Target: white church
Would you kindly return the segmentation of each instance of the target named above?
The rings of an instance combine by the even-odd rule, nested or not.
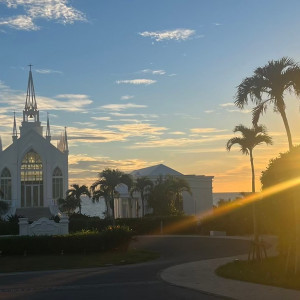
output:
[[[43,128],[40,121],[39,112],[35,95],[31,66],[30,67],[27,92],[21,125],[17,131],[16,118],[14,114],[13,127],[12,144],[2,151],[2,143],[0,143],[0,187],[3,194],[2,200],[5,200],[10,206],[9,216],[15,214],[36,219],[40,217],[49,217],[57,214],[57,207],[54,202],[59,198],[63,198],[68,188],[68,145],[66,129],[58,142],[56,148],[51,142],[51,134],[50,129],[49,118],[47,115],[47,126],[45,136],[43,134]]]

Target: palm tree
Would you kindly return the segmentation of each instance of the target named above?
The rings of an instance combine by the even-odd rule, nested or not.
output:
[[[92,186],[95,191],[98,187],[98,189],[103,191],[105,190],[108,196],[107,197],[111,211],[112,211],[112,215],[113,223],[115,218],[114,200],[118,194],[117,190],[116,192],[116,187],[122,184],[129,184],[130,180],[131,180],[131,176],[120,171],[116,169],[111,169],[107,168],[98,174],[99,178],[99,179],[92,184]]]
[[[77,184],[72,184],[71,187],[71,189],[68,189],[66,193],[67,197],[65,198],[74,198],[78,204],[79,210],[80,215],[81,213],[81,196],[83,195],[87,195],[85,196],[91,197],[91,195],[87,186],[85,185],[80,186]]]
[[[142,206],[142,217],[144,217],[145,213],[145,194],[147,190],[153,186],[153,182],[147,177],[145,176],[141,176],[143,177],[138,177],[134,183],[134,184],[131,190],[131,195],[135,192],[139,192],[141,196]],[[138,203],[137,204],[138,206]]]
[[[167,177],[167,181],[169,181],[171,191],[172,191],[175,197],[174,202],[175,209],[176,209],[178,213],[182,213],[183,211],[183,205],[182,192],[186,192],[192,195],[192,194],[189,183],[183,178],[177,177],[175,177],[170,175],[168,176]]]
[[[286,105],[284,101],[284,92],[294,92],[298,97],[300,94],[300,66],[292,59],[284,56],[282,59],[275,61],[271,60],[264,67],[260,67],[255,70],[253,76],[245,78],[239,86],[235,98],[235,104],[242,109],[248,104],[248,100],[250,100],[256,105],[253,111],[253,126],[257,125],[260,115],[266,112],[268,104],[273,104],[273,111],[280,113],[281,117],[282,117],[287,135],[290,151],[293,146],[291,134],[285,110],[286,109]]]
[[[227,150],[230,151],[232,146],[236,144],[240,146],[240,151],[241,149],[242,154],[249,155],[250,159],[252,178],[252,193],[255,193],[255,175],[253,157],[253,149],[258,145],[265,143],[268,145],[272,145],[272,139],[267,133],[266,127],[261,125],[256,126],[249,128],[243,125],[237,125],[233,131],[234,133],[239,132],[242,134],[242,137],[235,137],[228,140],[226,147]],[[254,241],[257,246],[258,244],[258,234],[256,217],[256,213],[255,204],[253,206],[253,219]],[[258,259],[260,255],[259,248],[256,252]]]
[[[110,196],[109,189],[108,187],[103,185],[99,186],[92,184],[92,187],[91,185],[90,189],[92,195],[92,199],[93,203],[98,202],[99,202],[101,198],[104,198],[105,204],[105,216],[106,218],[110,218],[111,213],[110,210]]]
[[[79,207],[80,203],[76,198],[72,196],[69,196],[64,199],[63,198],[59,198],[57,201],[59,208],[62,212],[68,214],[66,215],[70,215]]]

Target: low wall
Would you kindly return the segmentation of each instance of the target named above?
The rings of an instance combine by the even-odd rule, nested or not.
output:
[[[63,217],[61,218],[59,224],[54,221],[44,217],[36,221],[31,224],[28,223],[28,218],[19,218],[19,235],[23,236],[26,235],[32,236],[37,235],[64,235],[69,233],[69,221],[68,217]]]

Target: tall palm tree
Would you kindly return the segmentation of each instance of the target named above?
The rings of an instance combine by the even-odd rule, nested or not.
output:
[[[92,184],[92,185],[90,188],[90,190],[92,195],[92,199],[93,203],[98,202],[99,202],[101,198],[104,198],[105,204],[105,216],[106,218],[110,218],[111,214],[110,207],[110,194],[109,189],[107,186],[103,185],[100,186]]]
[[[252,193],[255,193],[255,174],[253,158],[253,149],[258,145],[265,143],[268,145],[272,145],[272,139],[267,133],[266,127],[261,125],[256,126],[251,128],[249,128],[243,125],[239,125],[234,128],[233,133],[240,132],[242,136],[240,137],[235,137],[228,140],[226,147],[227,150],[230,151],[232,146],[236,144],[240,146],[240,151],[241,149],[242,154],[249,155],[250,159],[252,178]],[[258,234],[256,217],[256,213],[255,202],[253,205],[253,225],[254,237],[254,241],[258,246]],[[259,257],[259,248],[256,253],[258,259]]]
[[[126,184],[125,185],[129,184],[130,180],[131,180],[131,176],[123,172],[116,169],[111,169],[107,168],[98,174],[99,179],[92,184],[93,189],[96,190],[97,188],[100,190],[105,190],[109,196],[108,195],[110,210],[111,208],[113,223],[115,218],[114,200],[118,194],[117,190],[116,192],[116,187],[122,184]]]
[[[183,211],[183,204],[182,193],[185,192],[190,193],[188,194],[192,195],[191,189],[189,183],[183,178],[173,176],[169,175],[168,177],[167,175],[167,181],[169,181],[170,187],[171,190],[174,195],[174,206],[178,213],[182,213]]]
[[[81,213],[81,196],[83,195],[87,195],[85,196],[91,197],[91,195],[87,186],[85,185],[80,186],[77,184],[72,184],[71,187],[71,189],[68,189],[66,193],[68,199],[69,198],[74,198],[78,204],[79,210],[80,215]]]
[[[141,176],[143,177],[138,177],[134,183],[134,184],[131,190],[131,195],[135,192],[139,192],[141,196],[142,206],[142,217],[144,217],[145,213],[145,194],[147,190],[153,186],[153,182],[147,177],[145,176]],[[138,203],[137,204],[138,206]]]
[[[253,125],[257,125],[260,115],[265,113],[269,104],[273,104],[273,111],[280,113],[281,117],[282,117],[287,135],[290,151],[293,146],[291,133],[285,110],[286,109],[286,105],[284,101],[284,92],[294,92],[298,97],[300,94],[300,67],[292,58],[284,57],[279,60],[274,61],[274,60],[269,61],[267,65],[256,69],[253,76],[245,78],[237,88],[237,92],[235,98],[235,104],[242,109],[248,104],[248,100],[250,100],[256,105],[253,111]]]

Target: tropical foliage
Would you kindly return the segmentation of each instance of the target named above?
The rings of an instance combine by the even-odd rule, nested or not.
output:
[[[234,137],[229,140],[226,145],[226,149],[230,152],[232,145],[236,145],[240,146],[240,151],[244,154],[250,156],[251,170],[252,176],[252,192],[255,192],[255,175],[253,157],[253,149],[258,145],[265,143],[268,145],[272,145],[272,139],[267,133],[266,127],[261,125],[249,128],[243,125],[239,125],[234,128],[233,133],[240,132],[242,136],[240,137]]]
[[[130,195],[132,196],[134,192],[139,192],[141,196],[142,206],[142,218],[145,214],[145,199],[148,194],[149,191],[153,185],[153,183],[148,177],[144,176],[140,177],[138,177],[135,182],[134,182],[132,187],[130,190]],[[138,201],[136,204],[136,207],[138,207]]]
[[[71,189],[68,189],[66,193],[66,201],[68,201],[68,203],[72,203],[71,202],[75,205],[76,204],[79,209],[79,213],[81,214],[81,196],[84,195],[88,196],[89,197],[91,196],[88,187],[85,185],[80,186],[77,184],[72,184],[71,187]]]
[[[258,122],[261,114],[265,113],[269,104],[273,104],[273,110],[281,115],[287,135],[290,150],[293,147],[292,138],[290,129],[286,114],[286,105],[284,99],[284,92],[294,92],[298,97],[300,94],[300,66],[292,59],[284,56],[282,59],[274,61],[274,60],[269,61],[267,65],[256,69],[253,76],[245,78],[238,87],[235,99],[235,104],[242,109],[248,104],[248,100],[250,100],[256,105],[253,110],[253,123],[255,126]]]
[[[160,176],[155,182],[150,191],[148,198],[148,204],[153,210],[153,215],[178,215],[183,214],[182,197],[182,192],[187,192],[191,194],[191,191],[189,185],[186,180],[182,179],[172,176],[167,175],[166,177]]]
[[[274,194],[264,198],[262,205],[267,206],[268,210],[264,217],[264,219],[268,222],[269,226],[273,228],[275,232],[279,237],[280,247],[281,254],[288,254],[288,248],[292,245],[297,234],[295,222],[299,222],[300,210],[298,203],[299,199],[300,189],[299,179],[300,175],[300,146],[296,146],[292,150],[285,153],[281,153],[277,158],[271,159],[266,170],[262,172],[261,181],[263,190],[276,186],[278,184],[282,184],[282,189]],[[292,187],[288,188],[288,184],[296,184]]]
[[[126,174],[123,172],[116,169],[111,169],[107,168],[98,174],[99,179],[92,184],[91,188],[92,194],[95,200],[100,198],[102,193],[106,193],[102,195],[106,199],[106,203],[109,203],[109,207],[111,211],[111,217],[114,221],[115,215],[114,199],[118,196],[118,192],[115,190],[118,186],[123,184],[127,185],[131,185],[132,180],[130,175]]]

